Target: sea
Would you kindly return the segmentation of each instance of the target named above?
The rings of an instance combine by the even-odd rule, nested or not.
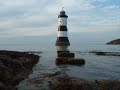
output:
[[[34,89],[36,89],[38,86],[40,89],[40,85],[38,84],[28,82],[30,81],[30,80],[39,78],[43,75],[51,73],[59,72],[59,71],[64,73],[72,77],[80,78],[88,80],[120,80],[120,56],[98,56],[94,54],[88,53],[91,51],[95,51],[112,52],[120,52],[120,45],[86,45],[74,44],[68,47],[69,51],[74,52],[75,54],[75,58],[82,58],[86,61],[85,65],[56,65],[55,61],[57,57],[57,50],[55,45],[53,44],[36,44],[32,43],[34,44],[10,44],[0,45],[0,49],[3,50],[20,51],[30,51],[43,52],[36,54],[40,56],[40,58],[37,64],[33,67],[33,71],[30,73],[28,77],[21,81],[17,87],[18,87],[18,90]]]

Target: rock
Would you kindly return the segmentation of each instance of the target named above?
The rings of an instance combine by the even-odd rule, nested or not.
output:
[[[6,85],[6,87],[10,86],[9,87],[15,86],[22,80],[28,76],[32,71],[33,66],[38,62],[39,58],[39,56],[38,55],[30,54],[22,52],[12,51],[0,51],[0,81]]]
[[[50,90],[120,90],[120,81],[114,80],[102,80],[98,81],[97,79],[97,83],[93,81],[84,80],[79,78],[75,78],[68,76],[59,76],[55,77],[52,77],[50,81],[49,82],[49,86]]]
[[[120,56],[120,52],[109,52],[97,51],[91,51],[88,53],[94,53],[95,55],[104,56]]]
[[[0,83],[0,87],[4,87],[5,86],[1,81]]]
[[[120,45],[120,39],[116,39],[116,40],[111,41],[106,44],[110,45]]]
[[[52,77],[62,74],[60,73],[62,72],[58,71],[56,72],[47,76]]]

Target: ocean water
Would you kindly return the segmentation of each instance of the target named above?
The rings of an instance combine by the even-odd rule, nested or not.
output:
[[[43,75],[51,73],[56,73],[54,72],[60,71],[67,74],[68,75],[74,77],[90,80],[104,80],[102,79],[111,80],[120,80],[120,56],[98,56],[93,54],[87,53],[90,51],[96,51],[113,52],[120,52],[120,45],[71,45],[69,48],[70,51],[75,53],[75,57],[77,58],[81,58],[85,59],[86,62],[85,65],[80,66],[66,65],[61,65],[59,66],[55,64],[55,62],[57,55],[56,49],[55,45],[45,44],[29,44],[24,45],[24,44],[19,45],[15,44],[17,45],[1,45],[0,48],[2,50],[7,50],[24,51],[40,51],[43,53],[37,54],[41,56],[38,63],[33,67],[33,71],[25,80],[21,81],[19,85],[18,86],[19,90],[21,90],[27,88],[27,89],[30,88],[35,89],[37,86],[32,83],[29,82],[30,80],[38,78],[41,78],[42,76]]]

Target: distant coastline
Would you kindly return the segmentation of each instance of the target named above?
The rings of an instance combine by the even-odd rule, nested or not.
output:
[[[113,40],[107,43],[107,45],[120,45],[120,39],[115,39],[117,40]]]

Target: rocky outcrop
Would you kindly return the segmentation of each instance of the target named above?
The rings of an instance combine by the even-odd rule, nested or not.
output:
[[[106,44],[110,45],[120,45],[120,39],[116,39],[116,40],[111,41]]]
[[[68,76],[62,76],[58,75],[60,76],[54,77],[52,78],[50,82],[49,80],[49,86],[50,90],[120,90],[120,81],[114,80],[100,80],[90,81],[81,79]]]
[[[24,79],[32,72],[32,68],[34,65],[35,64],[38,62],[39,58],[39,56],[38,55],[30,54],[29,54],[25,52],[9,51],[0,51],[0,82],[4,83],[3,84],[3,85],[1,83],[0,88],[3,86],[8,87],[11,86],[16,86],[20,81]]]

